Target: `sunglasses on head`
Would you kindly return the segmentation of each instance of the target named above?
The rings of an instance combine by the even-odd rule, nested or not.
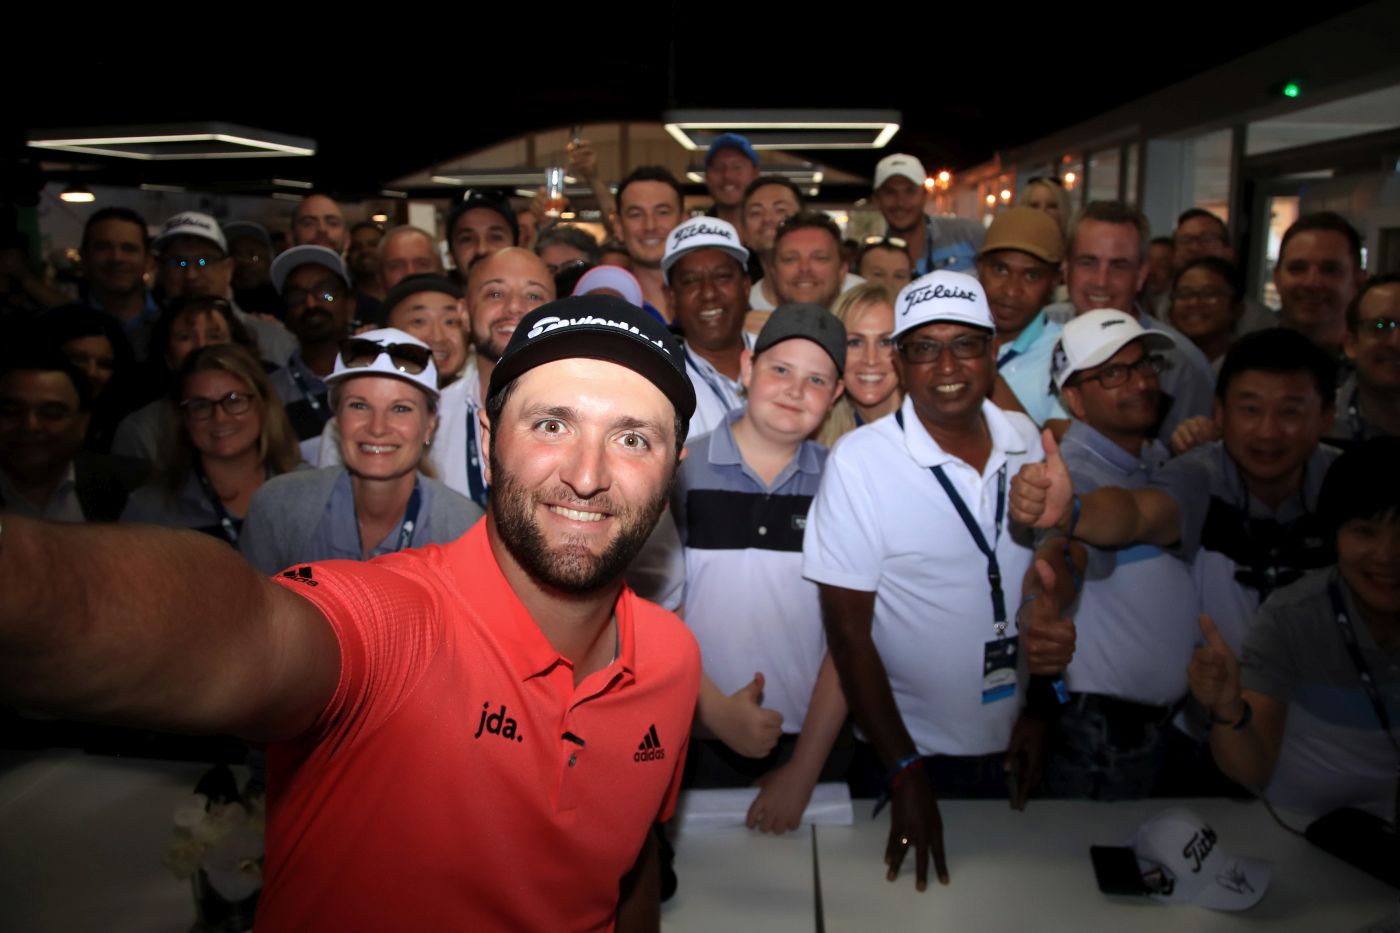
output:
[[[431,349],[417,345],[397,343],[381,344],[374,341],[360,338],[351,338],[341,343],[340,359],[346,368],[363,368],[371,366],[380,355],[387,354],[394,368],[405,374],[418,375],[424,371],[432,357]]]
[[[867,236],[863,244],[866,249],[878,246],[891,246],[898,249],[907,249],[908,245],[907,241],[898,237],[882,236]]]

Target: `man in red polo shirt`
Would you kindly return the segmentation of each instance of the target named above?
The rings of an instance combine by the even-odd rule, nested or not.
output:
[[[258,914],[258,930],[340,929],[606,930],[655,929],[659,924],[656,849],[650,826],[673,810],[699,679],[698,649],[680,621],[625,589],[620,576],[664,508],[695,399],[677,346],[660,324],[621,300],[593,294],[544,306],[525,316],[492,375],[482,429],[493,481],[487,519],[453,544],[394,554],[367,563],[329,562],[291,568],[268,584],[226,550],[185,533],[114,527],[86,530],[7,518],[0,533],[0,702],[170,729],[229,732],[270,743],[266,883]]]

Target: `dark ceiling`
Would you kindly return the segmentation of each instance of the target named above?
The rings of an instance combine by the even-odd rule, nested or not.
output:
[[[1360,4],[1344,3],[1234,18],[1244,10],[1187,0],[1173,3],[1029,9],[970,4],[951,12],[938,4],[880,5],[872,17],[856,3],[844,17],[790,4],[737,19],[738,4],[573,5],[553,16],[534,3],[514,21],[479,15],[470,5],[456,22],[425,8],[368,7],[363,28],[310,22],[251,28],[232,4],[218,30],[152,16],[150,24],[88,22],[80,37],[65,39],[60,53],[11,56],[0,65],[8,90],[3,155],[12,193],[36,181],[34,152],[23,147],[24,133],[35,128],[219,120],[311,137],[320,146],[316,158],[154,164],[102,158],[94,183],[191,182],[214,187],[289,173],[348,196],[375,193],[388,179],[531,130],[618,119],[655,120],[666,107],[853,107],[898,109],[905,119],[889,150],[914,152],[931,167],[966,167],[1280,39]],[[876,158],[869,152],[830,151],[814,157],[868,175]],[[404,26],[405,15],[424,22]]]

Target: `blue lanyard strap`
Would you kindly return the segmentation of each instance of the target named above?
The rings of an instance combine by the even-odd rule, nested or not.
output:
[[[995,519],[995,532],[993,542],[989,545],[978,523],[945,473],[941,465],[930,468],[958,513],[974,542],[987,559],[987,576],[991,597],[995,625],[998,637],[1003,636],[1008,623],[1001,575],[995,547],[1000,537],[1005,514],[1006,490],[1006,467],[1004,463],[998,472],[997,501]],[[896,420],[903,432],[904,426],[902,411],[896,410]]]
[[[323,412],[324,406],[308,386],[302,373],[296,369],[294,363],[288,363],[288,372],[299,390],[314,412],[316,412],[323,425],[329,420],[329,412]]]
[[[733,407],[727,395],[716,383],[713,376],[697,363],[686,346],[683,350],[688,368],[698,374],[719,402],[722,408],[727,411]]]
[[[402,550],[408,546],[412,539],[416,525],[421,503],[421,497],[419,487],[415,484],[406,509],[404,519],[401,525],[395,551]]]
[[[476,410],[468,406],[467,410],[466,441],[466,472],[470,499],[485,510],[488,503],[488,488],[485,480],[477,435],[479,428],[479,421],[476,416]]]
[[[399,531],[394,552],[401,551],[410,544],[416,527],[421,504],[421,495],[417,482],[411,492]],[[355,523],[360,555],[365,553],[357,515]]]

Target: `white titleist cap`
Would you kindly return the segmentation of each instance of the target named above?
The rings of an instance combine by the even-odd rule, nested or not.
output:
[[[995,332],[995,327],[982,286],[976,278],[968,274],[939,270],[921,277],[904,286],[898,293],[895,304],[894,338],[926,324],[940,322],[961,324]]]
[[[718,218],[700,216],[688,220],[674,228],[668,236],[666,248],[661,267],[665,281],[669,284],[669,270],[685,254],[698,249],[715,248],[727,253],[743,267],[747,266],[749,252],[742,244],[738,233],[730,223]]]
[[[216,220],[206,213],[191,211],[176,214],[167,219],[155,239],[152,248],[159,251],[171,240],[179,236],[188,236],[206,239],[216,245],[223,253],[228,254],[228,246],[224,232]]]
[[[1198,815],[1186,808],[1170,808],[1150,818],[1138,829],[1131,843],[1145,878],[1157,892],[1152,895],[1157,900],[1174,903],[1190,903],[1217,910],[1242,910],[1253,906],[1263,897],[1271,877],[1271,863],[1262,860],[1233,856],[1220,846],[1216,832]]]

